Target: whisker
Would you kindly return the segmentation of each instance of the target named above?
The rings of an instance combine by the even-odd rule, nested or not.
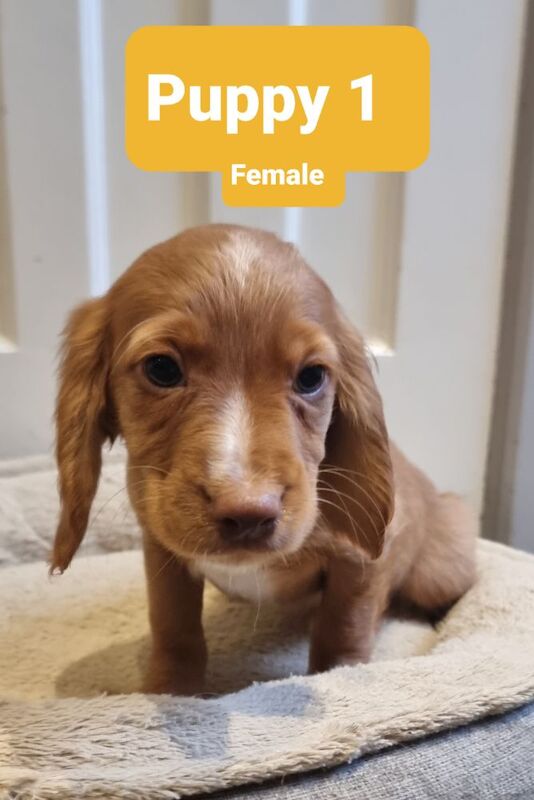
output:
[[[141,464],[143,465],[128,465],[127,468],[128,471],[136,469],[149,469],[161,472],[167,476],[171,474],[170,472],[162,468],[151,465]]]
[[[372,517],[369,512],[362,503],[353,496],[334,488],[328,484],[323,488],[326,488],[330,491],[334,491],[341,497],[347,498],[349,500],[354,503],[364,511],[373,525],[375,532],[378,532],[376,521]],[[383,522],[383,517],[377,506],[377,508],[380,514],[380,518]],[[324,484],[326,482],[322,481],[320,482]]]
[[[147,322],[146,318],[132,327],[121,339],[115,347],[111,355],[111,362],[113,363],[122,345],[136,330]],[[169,329],[166,329],[161,332],[171,336],[174,336],[176,332]],[[122,358],[127,351],[128,347],[126,346],[120,356],[118,356],[116,364],[119,363]],[[169,310],[162,305],[155,309],[164,312]]]
[[[357,476],[364,478],[366,482],[369,482],[373,485],[378,487],[383,493],[387,495],[389,491],[389,487],[385,482],[381,482],[375,479],[370,479],[369,476],[364,473],[339,467],[325,465],[319,467],[319,474],[326,473],[337,474],[337,475],[352,483],[364,492],[366,491],[360,483],[349,477],[350,475]]]
[[[334,493],[339,496],[340,501],[342,497],[346,497],[364,512],[367,517],[372,524],[374,533],[378,537],[380,536],[380,532],[377,524],[370,513],[365,507],[365,506],[353,497],[337,490],[327,486],[328,487],[322,487],[322,491],[329,491]],[[361,530],[365,535],[365,531]]]
[[[340,500],[343,505],[343,510],[338,506],[333,506],[338,508],[337,510],[344,512],[351,524],[352,530],[355,537],[358,538],[358,532],[356,528],[356,524],[353,518],[349,512],[347,507],[342,498],[337,491],[328,487],[319,487],[318,492],[324,491],[328,491],[337,495],[339,495]],[[325,502],[325,498],[320,498],[321,502]],[[334,505],[333,503],[330,504]]]
[[[333,471],[363,478],[367,481],[370,480],[369,473],[365,473],[357,470],[350,469],[336,465],[326,463],[322,463],[319,467],[319,471],[325,470]],[[387,489],[389,485],[385,482],[379,483],[375,478],[374,482],[381,486],[382,488]]]
[[[323,497],[319,497],[321,504],[325,503],[324,504],[332,506],[333,508],[349,517],[349,519],[351,518],[347,511],[337,504],[332,501],[328,499]],[[328,526],[328,521],[323,513],[323,518]],[[322,514],[321,510],[318,512]]]
[[[127,338],[131,336],[139,327],[145,324],[146,320],[142,320],[131,328],[121,339],[118,343],[113,352],[111,358],[112,367],[110,373],[111,371],[111,375],[115,369],[119,364],[127,349],[126,347],[115,362],[115,358],[120,348]]]
[[[318,474],[332,474],[337,475],[337,477],[343,478],[353,485],[366,496],[376,509],[385,526],[386,522],[383,512],[376,501],[366,488],[358,482],[344,474],[338,472],[334,469],[326,469]],[[375,483],[384,493],[388,493],[386,487],[379,484]]]
[[[350,523],[351,528],[354,535],[357,540],[360,529],[350,514],[345,504],[343,502],[344,508],[330,501],[330,505],[335,508],[347,517]],[[326,503],[328,502],[325,497],[319,497],[321,503]],[[333,490],[327,490],[333,492]]]
[[[174,553],[171,553],[169,559],[165,561],[161,568],[152,576],[147,576],[148,583],[149,582],[155,581],[159,576],[168,566],[176,557]]]
[[[94,515],[91,519],[91,526],[97,520],[100,514],[108,505],[111,502],[120,494],[125,491],[131,486],[136,486],[143,483],[147,483],[147,479],[141,479],[141,480],[128,484],[122,487],[122,488],[115,492],[106,500]]]

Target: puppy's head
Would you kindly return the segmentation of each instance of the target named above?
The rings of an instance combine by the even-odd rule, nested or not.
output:
[[[67,566],[83,537],[98,480],[102,443],[121,435],[129,451],[129,494],[143,527],[174,553],[186,558],[199,557],[239,562],[264,559],[298,550],[322,517],[333,530],[345,535],[373,557],[379,555],[392,508],[391,466],[382,410],[360,337],[343,318],[328,288],[308,267],[293,247],[266,233],[228,226],[210,226],[191,230],[145,253],[114,285],[105,297],[87,302],[73,313],[66,328],[57,409],[57,449],[62,509],[51,566],[62,570]]]

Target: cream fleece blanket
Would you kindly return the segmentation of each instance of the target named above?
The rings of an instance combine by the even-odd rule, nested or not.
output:
[[[379,637],[373,663],[306,677],[305,616],[229,602],[215,590],[208,591],[206,615],[211,654],[210,699],[186,699],[125,694],[136,690],[147,647],[144,583],[141,554],[136,551],[80,558],[62,578],[48,579],[43,563],[4,567],[0,574],[0,797],[46,798],[173,798],[350,760],[359,755],[510,708],[534,698],[534,557],[486,542],[479,543],[479,581],[436,629],[408,622],[389,621]]]
[[[136,695],[148,643],[142,557],[139,551],[115,552],[138,546],[139,534],[125,498],[123,454],[108,455],[82,556],[62,578],[48,579],[43,561],[49,550],[58,510],[55,466],[49,457],[0,462],[0,798],[126,798],[167,799],[346,761],[365,753],[518,705],[534,697],[534,557],[481,541],[478,583],[436,629],[412,622],[388,621],[379,635],[373,663],[313,677],[304,676],[307,657],[306,617],[303,611],[233,604],[214,590],[208,591],[205,611],[211,655],[209,681],[210,699],[185,699]]]

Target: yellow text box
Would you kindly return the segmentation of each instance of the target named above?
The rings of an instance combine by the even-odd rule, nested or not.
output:
[[[292,27],[156,26],[141,28],[130,37],[126,47],[126,147],[129,158],[141,169],[159,171],[221,171],[223,180],[223,198],[226,204],[240,206],[330,206],[343,202],[346,171],[408,171],[423,163],[429,150],[430,67],[428,42],[416,28],[401,26],[328,26]]]

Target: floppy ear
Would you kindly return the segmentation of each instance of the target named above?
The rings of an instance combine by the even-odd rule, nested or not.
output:
[[[340,358],[340,370],[335,407],[326,441],[326,452],[321,471],[321,478],[334,492],[327,492],[327,499],[336,505],[324,504],[323,513],[334,529],[354,540],[373,560],[382,553],[385,530],[393,515],[394,497],[393,476],[388,437],[383,415],[382,402],[371,372],[362,338],[339,312],[336,340]]]
[[[57,434],[56,455],[59,471],[59,486],[61,501],[61,513],[54,544],[50,570],[62,572],[67,568],[82,540],[86,529],[91,505],[97,487],[101,465],[101,449],[105,439],[115,439],[115,425],[107,396],[107,381],[109,365],[108,318],[106,297],[85,302],[72,313],[63,334],[63,345],[59,379],[59,389],[56,408],[56,424]]]

